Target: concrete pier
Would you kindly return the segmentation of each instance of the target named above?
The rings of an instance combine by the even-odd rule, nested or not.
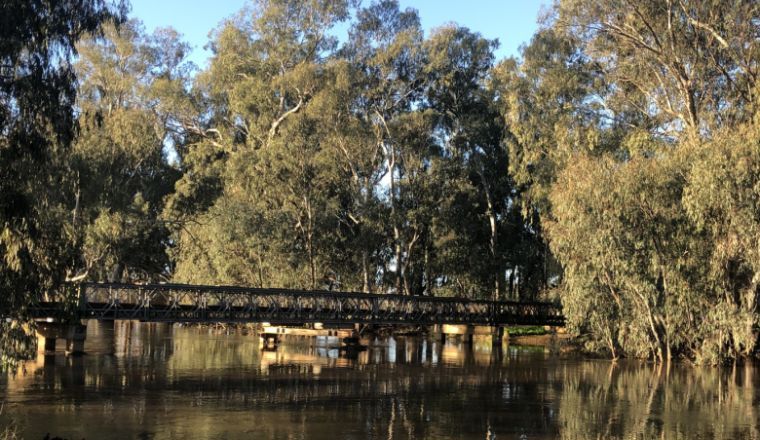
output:
[[[45,353],[55,353],[57,340],[63,338],[66,342],[66,354],[83,354],[86,337],[87,329],[86,325],[78,324],[69,324],[50,322],[37,322],[37,329],[38,348],[41,346]]]
[[[266,335],[293,336],[307,336],[311,337],[316,336],[324,336],[322,337],[332,336],[340,338],[343,338],[355,336],[355,330],[350,328],[342,328],[338,329],[334,328],[305,328],[295,327],[273,326],[264,326],[261,333],[262,337]]]
[[[505,331],[504,327],[498,326],[490,327],[491,331],[491,342],[493,347],[497,347],[501,348],[504,338],[506,332]]]
[[[335,337],[339,339],[340,343],[340,349],[345,350],[361,350],[367,347],[362,344],[361,336],[357,325],[352,328],[325,328],[320,325],[314,328],[275,326],[264,326],[259,334],[264,348],[276,347],[282,340],[285,336],[306,337]]]
[[[427,334],[430,340],[438,343],[438,345],[444,344],[446,340],[446,334],[443,330],[443,325],[437,324],[429,327],[429,329]]]
[[[434,325],[429,328],[428,337],[434,341],[443,344],[448,338],[455,337],[460,338],[462,342],[469,345],[473,344],[475,336],[490,336],[492,345],[495,346],[501,346],[505,333],[504,327],[498,326],[455,325],[446,324]]]

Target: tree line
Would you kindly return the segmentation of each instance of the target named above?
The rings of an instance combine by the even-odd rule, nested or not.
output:
[[[40,2],[6,2],[0,50],[0,172],[1,309],[18,318],[1,324],[3,352],[13,354],[25,348],[25,310],[39,295],[68,281],[158,281],[305,288],[494,299],[562,301],[570,330],[581,336],[589,349],[662,361],[681,356],[705,362],[750,355],[758,346],[760,279],[760,122],[757,111],[760,6],[753,1],[559,0],[544,13],[539,29],[517,57],[496,60],[497,42],[454,23],[424,33],[416,10],[385,0],[361,4],[354,0],[256,0],[210,33],[211,60],[202,70],[186,60],[190,48],[173,28],[146,32],[139,20],[129,19],[124,5],[92,0],[59,7]],[[337,24],[348,34],[338,39]]]

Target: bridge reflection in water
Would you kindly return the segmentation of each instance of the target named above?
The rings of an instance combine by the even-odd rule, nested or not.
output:
[[[127,321],[88,324],[87,356],[41,356],[17,376],[0,377],[0,400],[5,400],[3,418],[14,417],[26,438],[41,438],[48,432],[68,438],[311,438],[346,439],[369,438],[527,438],[531,439],[666,438],[760,439],[760,374],[751,363],[726,369],[697,369],[675,365],[669,369],[647,364],[556,357],[543,347],[506,347],[493,351],[487,341],[469,345],[450,341],[444,345],[418,338],[377,339],[368,350],[347,358],[332,348],[333,340],[290,339],[274,352],[261,351],[255,335],[225,334],[209,329]]]

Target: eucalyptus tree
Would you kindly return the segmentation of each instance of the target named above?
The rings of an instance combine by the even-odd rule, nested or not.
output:
[[[547,225],[554,250],[564,265],[565,275],[562,297],[565,313],[572,325],[590,333],[591,343],[604,345],[612,354],[654,358],[663,362],[679,355],[709,363],[750,354],[757,346],[758,298],[758,274],[755,255],[758,223],[751,213],[757,213],[758,148],[756,126],[742,127],[735,133],[719,132],[720,136],[706,144],[684,139],[674,146],[652,136],[646,148],[653,156],[638,154],[622,162],[612,154],[599,157],[576,155],[572,164],[562,171],[551,195],[555,219]]]
[[[522,59],[509,58],[498,63],[491,72],[489,86],[492,90],[504,124],[503,142],[507,150],[509,173],[515,193],[513,202],[522,219],[516,222],[522,230],[514,257],[523,264],[510,271],[509,286],[512,291],[515,280],[528,279],[532,290],[544,289],[553,278],[561,276],[561,270],[551,252],[544,225],[552,219],[552,208],[549,197],[558,174],[578,151],[604,151],[611,144],[597,128],[603,115],[592,97],[604,94],[604,85],[593,65],[587,59],[573,36],[564,34],[547,25],[536,32],[529,43],[521,48]]]
[[[609,155],[601,158],[578,154],[567,168],[561,171],[550,198],[555,220],[547,225],[552,246],[564,266],[563,306],[571,325],[589,332],[594,336],[593,342],[603,344],[613,356],[626,355],[647,357],[652,356],[662,361],[689,342],[677,339],[691,334],[685,329],[691,326],[689,316],[695,316],[697,303],[689,303],[689,281],[682,270],[704,255],[704,251],[689,245],[690,227],[684,219],[678,203],[683,171],[679,163],[666,157],[653,160],[639,156],[622,164]]]
[[[333,271],[340,274],[342,287],[370,292],[383,287],[381,274],[388,257],[387,249],[390,243],[386,234],[385,225],[389,210],[381,196],[381,179],[386,172],[383,151],[375,136],[375,127],[363,104],[364,95],[362,85],[367,83],[366,73],[355,64],[343,57],[342,54],[330,64],[330,79],[326,85],[329,90],[318,103],[317,113],[322,115],[323,141],[333,164],[330,171],[335,181],[336,219],[330,258],[335,264]]]
[[[425,84],[423,35],[417,11],[410,8],[401,10],[396,0],[381,0],[357,11],[355,21],[349,32],[349,41],[343,51],[343,55],[359,71],[360,79],[355,85],[360,91],[355,110],[362,119],[370,124],[375,147],[379,149],[385,169],[381,175],[387,190],[388,225],[391,235],[392,259],[386,262],[383,274],[392,277],[392,284],[397,293],[405,293],[404,269],[408,266],[409,250],[414,248],[418,235],[413,232],[405,233],[407,219],[399,206],[404,197],[402,187],[399,183],[404,165],[403,146],[396,138],[395,130],[405,130],[404,119],[419,104]]]
[[[643,0],[619,0],[601,3],[582,0],[565,0],[557,3],[555,28],[580,39],[585,53],[605,75],[607,82],[616,84],[605,101],[613,112],[627,109],[637,113],[646,119],[648,127],[663,136],[678,136],[683,131],[692,136],[704,135],[725,124],[742,121],[751,116],[756,97],[757,60],[760,55],[757,26],[760,15],[760,6],[753,0],[703,2]]]
[[[72,151],[71,166],[75,176],[72,198],[72,225],[81,238],[82,254],[76,279],[110,280],[115,281],[149,280],[168,275],[169,263],[167,252],[169,230],[161,219],[165,198],[172,190],[179,173],[169,162],[173,126],[177,123],[166,103],[159,103],[173,93],[182,92],[188,84],[192,67],[183,61],[189,47],[180,41],[177,33],[170,29],[161,29],[150,35],[146,34],[139,21],[132,20],[117,28],[107,26],[103,39],[88,39],[79,44],[80,56],[76,66],[80,85],[80,94],[77,102],[81,131]]]
[[[719,132],[706,144],[692,143],[681,153],[689,164],[688,181],[684,190],[683,203],[687,217],[694,223],[696,239],[710,243],[709,254],[700,262],[699,269],[710,282],[714,295],[704,307],[710,310],[702,329],[704,336],[699,347],[700,355],[711,361],[727,352],[732,356],[749,355],[760,345],[758,326],[760,319],[760,215],[760,119],[756,113],[753,120],[735,127],[725,128]]]
[[[228,118],[218,120],[219,127],[205,134],[218,137],[234,144],[244,145],[253,150],[265,147],[274,141],[286,121],[304,109],[319,88],[322,64],[336,48],[337,40],[327,32],[336,24],[348,18],[350,2],[346,1],[313,0],[305,1],[273,0],[257,0],[217,30],[211,45],[214,55],[208,71],[210,93],[218,99],[217,103]]]
[[[105,22],[122,20],[123,11],[121,6],[98,0],[87,0],[76,2],[19,1],[4,1],[0,5],[0,317],[0,360],[3,364],[27,353],[34,341],[28,337],[28,308],[46,291],[57,288],[62,281],[74,254],[69,231],[65,226],[67,220],[60,189],[69,183],[64,164],[76,132],[74,105],[76,94],[76,77],[71,61],[76,54],[76,42],[88,33],[99,34]]]
[[[433,259],[435,255],[434,240],[434,222],[440,214],[440,203],[445,190],[441,162],[441,147],[435,141],[432,134],[436,126],[433,111],[426,110],[407,113],[397,118],[392,129],[393,140],[398,149],[399,165],[397,169],[397,185],[396,213],[401,249],[401,260],[394,260],[397,272],[401,274],[402,292],[411,295],[431,294],[438,277],[434,270]]]
[[[558,63],[560,73],[577,64],[592,82],[580,89],[573,100],[548,101],[549,114],[566,114],[572,117],[554,124],[565,136],[545,137],[549,144],[521,142],[519,146],[531,156],[512,155],[515,162],[524,164],[514,175],[542,192],[533,195],[545,201],[542,219],[552,250],[563,266],[564,280],[561,295],[570,326],[590,335],[589,343],[604,346],[613,354],[649,357],[664,361],[680,355],[707,362],[749,354],[757,345],[756,323],[758,318],[756,273],[751,247],[755,225],[746,214],[753,210],[756,138],[752,122],[756,116],[756,72],[758,61],[756,26],[758,7],[754,2],[723,2],[705,3],[633,1],[604,3],[569,0],[558,2],[547,31],[571,43],[578,63]],[[540,81],[551,76],[551,70],[541,70],[526,76]],[[534,170],[543,163],[549,165],[542,176]],[[738,146],[734,133],[742,133],[744,145]],[[573,76],[563,75],[566,79],[556,85],[572,84]],[[531,139],[518,133],[515,139]]]
[[[473,275],[477,281],[475,285],[477,291],[491,291],[494,299],[503,297],[509,243],[514,245],[516,229],[508,232],[510,222],[517,220],[511,216],[510,206],[513,202],[513,185],[509,176],[507,152],[503,140],[505,129],[496,106],[493,90],[487,86],[494,60],[493,50],[497,47],[498,41],[488,40],[465,28],[449,25],[436,30],[426,42],[429,60],[426,67],[431,77],[431,84],[427,91],[428,104],[435,110],[437,119],[436,132],[451,170],[456,174],[449,176],[459,183],[450,186],[451,198],[457,205],[446,206],[449,214],[442,226],[450,225],[453,230],[453,240],[461,243],[457,248],[465,252],[463,260],[447,266],[460,276]],[[466,223],[455,220],[467,211]],[[452,257],[462,254],[453,251]]]
[[[219,171],[220,191],[217,199],[189,225],[178,231],[178,246],[185,249],[179,254],[177,273],[179,280],[208,281],[316,287],[324,277],[324,236],[334,229],[330,174],[327,169],[335,165],[326,159],[321,114],[309,111],[312,101],[321,100],[328,77],[327,63],[338,43],[328,32],[334,25],[348,17],[350,1],[306,1],[271,0],[256,2],[219,28],[211,45],[214,55],[208,70],[198,77],[199,87],[206,91],[210,116],[188,121],[184,127],[200,148],[213,153],[205,155],[215,164],[214,157],[223,156]]]
[[[548,194],[557,174],[566,164],[569,157],[575,152],[582,150],[593,150],[598,143],[597,120],[592,108],[587,105],[589,98],[602,93],[594,68],[587,60],[576,39],[561,33],[551,27],[538,30],[527,45],[521,48],[522,56],[520,60],[510,58],[500,62],[492,72],[492,84],[509,134],[505,139],[510,159],[509,166],[510,174],[522,191],[521,201],[527,217],[550,218],[551,209],[548,200]]]

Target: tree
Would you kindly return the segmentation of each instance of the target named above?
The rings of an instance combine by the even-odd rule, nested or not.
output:
[[[83,248],[76,278],[117,281],[154,280],[168,275],[170,264],[167,253],[169,230],[160,217],[164,207],[164,200],[171,192],[179,172],[168,163],[174,126],[178,124],[176,117],[164,101],[184,92],[192,66],[182,63],[188,48],[171,29],[158,30],[152,35],[146,35],[139,21],[131,20],[116,28],[112,26],[106,27],[103,39],[87,39],[78,45],[80,56],[76,66],[80,82],[78,104],[81,131],[72,151],[71,166],[74,176],[74,191],[72,195],[72,225]]]
[[[429,61],[426,67],[433,78],[428,93],[429,104],[437,113],[437,134],[451,170],[462,175],[448,175],[447,179],[455,179],[460,183],[451,186],[451,190],[461,197],[454,196],[452,201],[465,204],[446,207],[450,212],[442,226],[451,225],[460,250],[470,250],[464,260],[447,266],[457,272],[457,268],[482,268],[481,275],[473,270],[465,270],[475,276],[477,291],[492,290],[491,299],[503,298],[507,261],[516,241],[518,228],[509,227],[512,222],[521,223],[521,218],[515,218],[510,207],[514,202],[513,183],[507,172],[509,161],[504,141],[505,127],[495,104],[495,90],[488,85],[494,58],[493,51],[498,43],[483,38],[465,28],[450,26],[437,29],[427,42],[429,49]],[[455,220],[465,212],[469,215],[468,221],[463,223]]]
[[[683,202],[688,218],[694,223],[697,236],[710,244],[709,256],[703,260],[700,267],[716,292],[718,308],[706,318],[707,333],[699,349],[700,356],[712,362],[726,352],[731,356],[750,355],[758,345],[758,326],[760,319],[760,249],[758,242],[760,231],[760,144],[759,121],[757,114],[753,120],[734,129],[720,130],[709,143],[691,145],[681,153],[692,165],[688,173],[688,182],[684,192]]]
[[[756,110],[755,83],[758,54],[754,25],[759,10],[752,2],[698,4],[640,1],[598,3],[581,0],[557,1],[553,14],[523,52],[523,61],[509,61],[498,67],[495,74],[503,113],[509,128],[511,172],[519,186],[526,213],[536,212],[539,221],[532,228],[543,235],[564,272],[560,294],[570,326],[588,337],[590,346],[606,348],[613,356],[625,355],[667,360],[680,355],[706,362],[745,355],[758,345],[754,327],[757,319],[755,272],[748,240],[755,228],[747,213],[754,209],[752,188],[754,136],[751,126]],[[731,132],[741,133],[749,142],[740,148]],[[719,194],[726,202],[714,203]]]
[[[562,173],[551,198],[556,220],[547,225],[552,246],[565,269],[565,287],[562,298],[568,320],[572,325],[592,334],[595,342],[603,343],[613,356],[623,354],[669,360],[673,353],[684,353],[693,341],[689,341],[700,324],[695,320],[710,298],[710,292],[697,287],[703,280],[695,272],[706,249],[693,239],[693,231],[679,202],[684,185],[682,163],[672,156],[661,154],[654,158],[638,157],[621,164],[608,156],[600,158],[578,155]]]
[[[534,211],[542,220],[551,217],[551,208],[548,202],[548,193],[559,172],[566,164],[568,159],[574,152],[594,150],[598,143],[596,127],[598,122],[594,107],[587,105],[589,97],[601,93],[596,83],[595,72],[579,46],[579,42],[571,36],[566,36],[552,28],[538,30],[527,46],[522,47],[522,60],[506,59],[494,68],[493,74],[497,99],[509,133],[505,139],[510,159],[510,173],[521,190],[525,213],[530,216]]]
[[[394,129],[420,100],[425,86],[423,36],[417,12],[411,8],[402,11],[395,0],[376,1],[357,12],[357,18],[349,33],[349,42],[341,52],[360,72],[361,78],[355,86],[361,90],[354,111],[365,121],[371,124],[375,147],[380,149],[384,170],[380,177],[387,181],[384,198],[387,202],[389,222],[387,226],[391,233],[392,262],[387,260],[382,274],[392,277],[395,293],[405,293],[405,280],[404,269],[409,266],[407,262],[409,248],[414,248],[419,233],[404,234],[404,215],[399,209],[400,200],[404,198],[399,181],[403,172],[403,146],[394,136]]]
[[[335,242],[326,244],[332,266],[331,271],[339,276],[341,288],[354,289],[369,293],[378,288],[378,275],[386,260],[388,241],[384,229],[389,210],[380,198],[380,183],[385,171],[382,151],[375,138],[374,127],[363,106],[363,85],[367,79],[363,71],[347,60],[337,59],[330,64],[329,82],[325,86],[330,90],[323,94],[318,102],[313,103],[315,114],[321,115],[323,145],[328,149],[326,159],[334,164],[328,169],[332,175],[337,223],[333,224],[336,229],[329,237]]]
[[[649,128],[665,136],[672,136],[684,131],[693,137],[706,134],[725,124],[737,123],[751,118],[756,93],[757,59],[760,54],[760,44],[757,38],[757,21],[760,17],[760,7],[752,0],[703,2],[643,0],[619,0],[601,3],[582,0],[566,0],[557,3],[555,27],[565,33],[579,38],[583,45],[584,52],[603,71],[607,81],[615,85],[605,100],[612,113],[627,110],[638,113]]]
[[[30,329],[28,309],[45,292],[58,287],[73,256],[73,250],[65,224],[66,213],[59,198],[59,189],[67,183],[62,165],[76,132],[74,105],[76,94],[76,79],[71,60],[76,54],[76,42],[86,34],[98,34],[106,22],[122,20],[123,7],[98,0],[76,2],[8,1],[0,5],[0,144],[0,264],[0,316],[13,318],[0,320],[0,351],[3,363],[28,353],[35,341],[27,336]]]
[[[184,129],[200,139],[198,146],[216,151],[225,158],[218,175],[221,191],[206,212],[196,217],[196,224],[186,225],[178,233],[179,254],[177,275],[180,280],[214,280],[237,283],[252,282],[256,285],[317,286],[323,278],[324,248],[319,245],[334,228],[334,192],[329,170],[334,164],[327,160],[323,142],[322,115],[309,111],[312,101],[322,99],[325,82],[330,80],[326,60],[335,49],[337,41],[326,32],[336,23],[347,18],[349,2],[317,1],[304,2],[272,0],[255,3],[252,11],[226,23],[220,28],[212,45],[215,54],[208,72],[199,78],[207,91],[212,115],[203,126],[186,123]],[[209,237],[209,244],[193,238],[219,228],[225,232]],[[199,258],[205,271],[194,270]]]
[[[582,151],[606,151],[612,142],[603,138],[604,133],[596,129],[603,118],[591,97],[605,93],[597,74],[580,49],[578,40],[557,31],[549,26],[538,31],[527,45],[522,48],[522,60],[505,59],[491,71],[491,87],[505,125],[503,139],[509,161],[509,175],[513,182],[515,194],[513,202],[522,217],[517,223],[523,227],[517,252],[521,268],[511,271],[510,278],[531,278],[532,290],[538,290],[547,286],[552,278],[558,277],[561,273],[550,250],[544,228],[545,223],[553,219],[550,193],[558,175],[575,153]],[[605,135],[611,137],[612,129]]]

